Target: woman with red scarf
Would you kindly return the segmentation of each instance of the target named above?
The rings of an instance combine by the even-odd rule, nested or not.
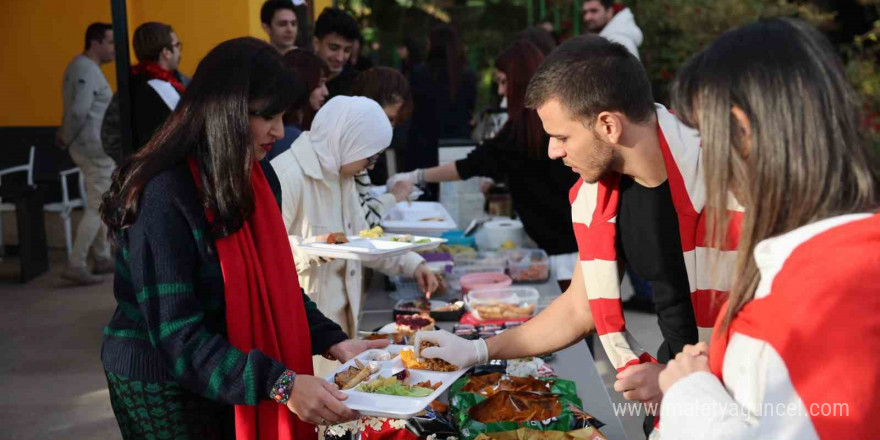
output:
[[[738,234],[739,248],[729,299],[714,328],[711,345],[686,346],[658,377],[663,394],[659,432],[662,439],[877,439],[880,378],[880,276],[880,172],[861,133],[858,98],[848,82],[842,63],[825,37],[802,21],[774,18],[727,32],[680,70],[674,93],[678,117],[701,132],[708,206],[727,207],[730,191],[746,209],[741,233],[726,234],[727,217],[718,215],[706,225],[708,231],[723,231],[714,240],[717,245]]]
[[[307,440],[316,438],[315,425],[353,420],[358,415],[344,406],[345,395],[328,382],[312,375],[312,354],[319,354],[345,361],[362,351],[385,343],[349,340],[337,325],[323,316],[301,291],[279,208],[280,188],[270,166],[265,170],[257,163],[283,134],[282,117],[292,95],[292,79],[273,47],[253,38],[240,38],[220,44],[203,59],[176,110],[148,144],[117,171],[111,190],[105,195],[102,214],[118,245],[114,291],[118,306],[104,333],[102,357],[114,412],[125,439],[154,438],[214,438]]]

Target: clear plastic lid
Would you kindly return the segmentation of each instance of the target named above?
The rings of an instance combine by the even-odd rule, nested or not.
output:
[[[534,316],[537,312],[537,307],[540,296],[539,292],[531,287],[509,287],[507,288],[479,289],[470,292],[466,299],[466,304],[468,308],[477,319],[486,320],[521,319]]]

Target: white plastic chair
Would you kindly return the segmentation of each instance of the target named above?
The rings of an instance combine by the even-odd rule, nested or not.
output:
[[[13,173],[24,172],[27,176],[27,185],[30,187],[34,187],[33,177],[34,171],[35,147],[31,145],[29,152],[29,156],[28,163],[22,165],[1,169],[0,170],[0,185],[2,185],[2,177]],[[0,255],[4,255],[5,251],[3,241],[3,212],[15,212],[15,203],[3,203],[2,198],[0,198]]]
[[[44,211],[58,213],[64,222],[65,243],[68,259],[72,251],[72,230],[70,217],[73,209],[78,208],[83,208],[87,202],[85,188],[84,179],[80,169],[76,167],[59,172],[62,191],[62,199],[60,202],[48,203],[44,205]],[[76,174],[80,197],[75,199],[70,199],[69,192],[68,177]]]
[[[59,172],[62,194],[62,200],[59,202],[45,203],[44,212],[58,213],[64,222],[65,244],[68,258],[72,252],[73,238],[71,219],[71,214],[73,209],[84,207],[87,203],[84,178],[79,168],[75,167]],[[17,172],[27,172],[27,184],[31,187],[35,186],[33,179],[35,158],[35,147],[31,146],[29,152],[29,160],[27,164],[21,165],[0,170],[0,179],[5,175]],[[15,212],[15,205],[11,203],[3,203],[0,198],[0,255],[3,255],[3,223],[2,212]],[[70,199],[68,177],[76,174],[80,197],[74,199]]]

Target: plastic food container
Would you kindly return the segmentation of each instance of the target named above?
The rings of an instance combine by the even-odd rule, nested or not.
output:
[[[498,267],[505,268],[507,267],[507,252],[487,251],[478,251],[475,256],[473,255],[466,255],[466,254],[452,257],[456,266],[465,267],[478,266],[490,268]]]
[[[461,276],[460,281],[461,289],[463,294],[469,294],[472,290],[499,288],[507,287],[512,285],[512,281],[510,277],[503,273],[489,272],[479,272]]]
[[[509,287],[507,288],[477,289],[470,292],[466,300],[466,305],[476,319],[493,321],[502,320],[530,318],[536,314],[540,295],[538,291],[531,287]]]
[[[514,282],[543,282],[549,279],[550,275],[550,262],[547,253],[540,249],[523,249],[507,252],[506,256],[508,271],[510,276]]]

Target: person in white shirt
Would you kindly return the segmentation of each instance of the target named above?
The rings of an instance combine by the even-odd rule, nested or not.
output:
[[[770,439],[781,440],[878,438],[877,415],[880,411],[880,361],[876,355],[880,348],[880,213],[880,171],[861,133],[860,101],[849,83],[841,61],[824,35],[800,20],[775,19],[744,26],[724,34],[680,70],[673,93],[678,117],[701,132],[708,206],[726,206],[730,190],[746,208],[729,299],[716,324],[710,345],[686,346],[658,377],[663,394],[659,431],[662,439]],[[707,229],[722,231],[713,241],[723,244],[729,235],[723,233],[728,217],[716,216],[707,223]]]
[[[437,280],[420,255],[411,252],[398,257],[367,262],[355,260],[327,260],[307,254],[300,245],[309,242],[326,242],[328,234],[341,233],[352,237],[368,227],[355,184],[355,176],[375,164],[380,154],[391,142],[392,128],[388,117],[379,104],[369,98],[340,96],[329,100],[318,112],[309,131],[303,132],[289,149],[270,162],[282,186],[282,214],[293,251],[301,286],[324,314],[342,327],[347,334],[356,335],[364,300],[362,265],[387,274],[412,276],[416,279],[422,291],[428,293],[437,290]],[[315,360],[316,375],[321,376],[332,371],[338,365],[316,355]]]
[[[59,147],[68,149],[71,158],[84,175],[86,191],[86,204],[84,214],[78,226],[68,266],[61,275],[65,280],[84,285],[100,283],[102,278],[94,274],[87,265],[89,250],[93,250],[95,258],[94,272],[99,274],[112,273],[115,269],[106,232],[99,213],[103,193],[110,189],[112,173],[116,163],[104,152],[101,142],[101,125],[112,96],[112,90],[99,66],[115,61],[115,49],[111,24],[93,23],[87,28],[85,38],[85,51],[70,62],[65,70],[62,93],[64,109],[62,123],[56,134],[56,143]]]
[[[619,43],[626,47],[635,57],[639,58],[638,47],[643,43],[643,36],[642,32],[635,22],[634,16],[630,9],[617,4],[612,0],[587,0],[582,3],[583,22],[588,33],[597,34],[611,41]]]

